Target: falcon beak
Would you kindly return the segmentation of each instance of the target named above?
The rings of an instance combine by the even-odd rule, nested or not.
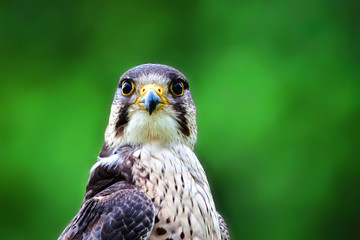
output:
[[[145,104],[144,105],[144,106],[148,111],[150,115],[151,115],[154,110],[162,106],[167,103],[166,99],[162,96],[163,91],[164,92],[162,87],[152,84],[148,84],[150,85],[146,85],[140,89],[140,98],[139,103]]]

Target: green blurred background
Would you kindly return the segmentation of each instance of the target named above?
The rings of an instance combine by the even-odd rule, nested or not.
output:
[[[0,200],[1,212],[0,225],[1,239],[56,239],[79,208],[90,169],[101,147],[110,107],[119,76],[133,66],[148,62],[168,64],[177,68],[187,76],[196,106],[199,134],[195,150],[207,173],[218,209],[227,221],[233,239],[360,239],[360,130],[360,94],[359,1],[288,1],[282,0],[208,1],[105,1],[91,4],[87,1],[24,1],[1,1],[0,6],[0,66],[0,113],[1,153]]]

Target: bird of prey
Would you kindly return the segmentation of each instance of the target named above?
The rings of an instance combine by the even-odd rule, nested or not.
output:
[[[91,169],[84,199],[79,211],[58,239],[131,240],[136,239],[165,240],[192,239],[200,240],[204,239],[223,240],[230,239],[227,227],[222,217],[216,210],[208,182],[204,170],[193,151],[197,136],[196,111],[189,89],[188,81],[182,73],[169,66],[157,64],[145,64],[130,69],[121,76],[111,108],[109,122],[105,132],[105,140],[97,161]]]

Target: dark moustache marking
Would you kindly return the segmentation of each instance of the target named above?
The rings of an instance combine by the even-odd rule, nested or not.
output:
[[[186,136],[190,136],[190,131],[187,125],[187,120],[185,116],[186,112],[185,107],[180,103],[182,102],[176,102],[173,106],[174,110],[177,112],[178,122],[179,123],[181,132]]]
[[[128,115],[128,109],[130,105],[128,104],[124,105],[120,110],[118,116],[118,117],[115,128],[116,132],[116,136],[118,136],[122,135],[126,124],[127,124],[129,120]]]

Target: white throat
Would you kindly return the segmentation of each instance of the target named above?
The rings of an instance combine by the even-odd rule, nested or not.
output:
[[[179,125],[175,113],[165,106],[164,108],[151,114],[151,115],[146,111],[138,109],[130,111],[128,123],[126,125],[122,134],[116,137],[115,121],[110,121],[105,134],[105,141],[112,147],[117,148],[125,145],[140,146],[148,145],[163,146],[163,147],[175,144],[186,144],[186,139],[179,129]]]
[[[145,145],[150,144],[155,145],[166,145],[173,142],[180,142],[179,135],[178,124],[176,120],[167,112],[162,110],[156,112],[151,115],[146,111],[134,111],[134,113],[129,116],[129,121],[126,127],[125,127],[122,141],[128,142],[129,144],[140,145]]]

